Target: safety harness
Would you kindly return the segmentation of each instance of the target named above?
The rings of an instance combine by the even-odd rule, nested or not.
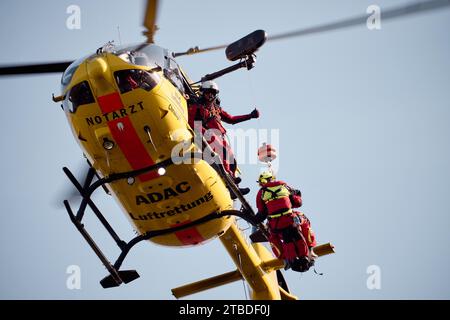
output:
[[[280,217],[284,215],[292,214],[292,209],[289,197],[291,193],[289,189],[283,184],[278,186],[264,187],[262,189],[262,199],[267,206],[269,202],[279,200],[286,199],[286,201],[280,201],[281,207],[275,211],[268,214],[268,218],[271,219]]]

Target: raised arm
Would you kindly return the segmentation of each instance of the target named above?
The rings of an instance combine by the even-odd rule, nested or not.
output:
[[[253,118],[258,118],[259,116],[259,112],[256,108],[250,113],[246,115],[243,115],[233,116],[228,113],[222,109],[221,110],[221,117],[222,121],[223,121],[230,124],[235,124],[252,119]]]

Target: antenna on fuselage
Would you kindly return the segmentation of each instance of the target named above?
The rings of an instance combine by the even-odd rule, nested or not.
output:
[[[122,44],[120,30],[120,26],[117,26],[118,35],[119,43],[120,47]]]

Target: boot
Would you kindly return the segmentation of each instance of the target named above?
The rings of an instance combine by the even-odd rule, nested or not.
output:
[[[240,193],[243,195],[245,195],[249,193],[250,192],[250,188],[239,188]]]
[[[234,177],[234,183],[237,185],[243,180],[239,177]]]
[[[239,188],[240,193],[243,195],[249,194],[250,190],[249,188]],[[232,200],[238,199],[237,198],[237,197],[234,193],[230,191],[230,195]]]

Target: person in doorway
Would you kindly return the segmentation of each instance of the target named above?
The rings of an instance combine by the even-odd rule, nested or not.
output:
[[[201,125],[202,134],[205,134],[208,143],[214,152],[219,154],[224,168],[231,176],[237,184],[242,180],[237,175],[237,165],[236,160],[226,137],[226,129],[222,126],[222,121],[229,124],[235,124],[255,118],[259,118],[259,112],[256,108],[250,113],[245,115],[233,116],[228,113],[220,107],[219,90],[218,85],[212,81],[206,81],[201,84],[199,101],[189,106],[189,123],[192,128],[195,128],[195,122],[198,121]],[[246,194],[251,190],[248,188],[243,188],[240,193]],[[208,135],[204,133],[208,131]]]

